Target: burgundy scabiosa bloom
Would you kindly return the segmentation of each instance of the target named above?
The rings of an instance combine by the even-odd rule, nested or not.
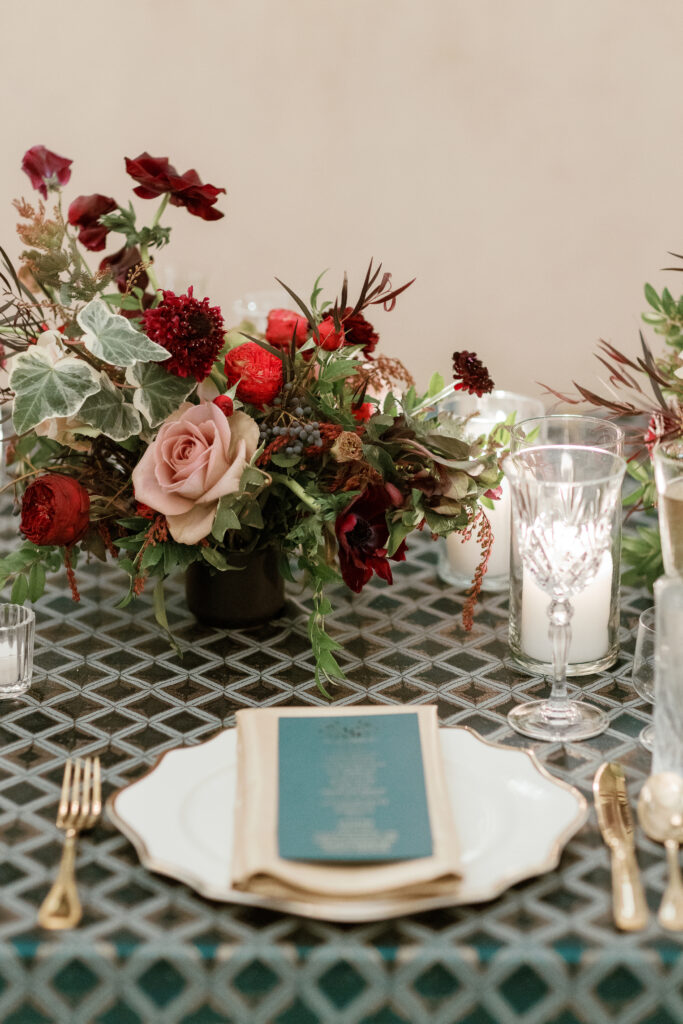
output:
[[[335,530],[339,547],[339,558],[341,575],[348,587],[358,594],[374,573],[391,585],[393,579],[386,548],[389,534],[386,518],[387,509],[402,505],[402,496],[393,484],[371,485],[362,492],[336,517]],[[405,561],[406,544],[403,540],[396,552],[390,557],[394,561]]]
[[[200,300],[194,298],[192,285],[186,295],[176,295],[170,291],[163,291],[163,302],[154,309],[146,310],[143,315],[143,328],[148,337],[168,350],[172,358],[160,364],[170,373],[180,377],[193,377],[200,382],[208,376],[224,341],[224,321],[219,307],[211,307],[207,298]]]
[[[48,188],[53,189],[61,185],[67,184],[70,178],[72,161],[48,150],[45,146],[39,145],[29,149],[23,156],[21,168],[30,178],[32,186],[42,194],[43,198],[47,199]]]
[[[117,209],[117,203],[113,198],[98,194],[86,196],[80,196],[70,204],[68,212],[68,223],[79,228],[79,240],[84,247],[91,251],[100,251],[105,247],[108,229],[100,223],[100,217]]]
[[[190,213],[205,220],[217,220],[225,215],[214,208],[218,195],[227,191],[209,184],[203,184],[196,171],[191,169],[181,175],[166,157],[153,157],[144,151],[136,159],[125,158],[126,170],[139,184],[133,190],[140,198],[151,199],[169,192],[171,205],[186,207]]]
[[[479,397],[493,390],[494,384],[487,369],[474,352],[462,351],[453,353],[454,387],[455,391],[464,390]]]

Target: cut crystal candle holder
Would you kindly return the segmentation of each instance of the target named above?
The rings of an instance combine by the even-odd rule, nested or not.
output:
[[[27,691],[32,680],[35,625],[35,613],[29,608],[13,604],[0,604],[0,698],[12,698]]]
[[[549,698],[519,704],[507,714],[510,725],[523,735],[542,740],[576,741],[597,735],[606,728],[609,719],[599,707],[568,698],[566,671],[571,646],[574,609],[600,572],[605,554],[609,549],[614,515],[626,466],[623,457],[595,448],[565,445],[548,445],[524,449],[506,458],[502,466],[511,488],[513,520],[513,541],[518,546],[521,566],[529,582],[542,596],[532,626],[535,632],[549,638],[552,652],[552,690]],[[590,600],[597,610],[597,595],[593,594]]]
[[[621,525],[621,508],[617,503],[611,515],[610,542],[595,576],[574,602],[573,630],[567,665],[567,676],[580,676],[602,671],[617,660],[619,645],[619,624]],[[511,546],[509,640],[511,652],[516,662],[533,673],[550,674],[552,670],[552,646],[546,631],[538,628],[538,621],[543,619],[547,602],[545,594],[523,566],[518,544],[514,538]],[[510,448],[512,454],[533,446],[561,445],[594,448],[616,455],[623,455],[624,433],[619,426],[602,418],[572,414],[554,414],[548,416],[531,418],[515,424],[512,430]]]

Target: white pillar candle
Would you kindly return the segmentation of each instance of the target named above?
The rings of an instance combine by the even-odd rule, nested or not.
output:
[[[509,485],[507,479],[501,481],[502,496],[494,502],[493,510],[481,506],[490,523],[494,540],[486,574],[492,577],[508,576],[510,560],[511,508]],[[463,542],[459,533],[453,533],[447,536],[446,541],[449,565],[455,574],[471,579],[482,558],[482,550],[476,539],[476,529],[470,540]]]
[[[571,622],[571,640],[568,657],[568,665],[579,664],[600,660],[609,652],[609,623],[613,570],[613,561],[609,551],[604,554],[597,574],[587,586],[570,600],[574,610]],[[531,574],[523,568],[521,612],[521,648],[523,653],[534,660],[545,663],[552,663],[552,647],[549,636],[549,624],[548,609],[552,598],[537,585]]]
[[[18,664],[17,648],[5,641],[0,641],[0,688],[4,686],[11,686],[17,683],[19,675]]]

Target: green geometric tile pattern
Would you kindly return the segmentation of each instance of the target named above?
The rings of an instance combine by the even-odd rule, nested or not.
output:
[[[0,1021],[4,1024],[446,1024],[677,1024],[683,1021],[683,959],[679,937],[660,931],[653,916],[645,932],[621,935],[612,927],[608,857],[593,816],[565,850],[559,870],[516,886],[490,905],[449,909],[373,924],[341,926],[208,902],[180,883],[145,872],[128,842],[105,821],[79,843],[78,872],[85,919],[76,932],[47,934],[36,927],[36,913],[54,875],[62,843],[53,821],[64,759],[70,752],[101,754],[107,793],[139,775],[165,750],[202,741],[233,721],[236,709],[261,705],[320,705],[306,633],[307,598],[292,590],[284,617],[254,632],[224,632],[198,625],[186,611],[181,579],[168,584],[168,620],[186,655],[181,660],[158,631],[147,595],[132,608],[117,610],[121,578],[111,567],[92,564],[79,571],[82,599],[76,606],[53,581],[39,604],[34,681],[28,695],[0,706]],[[519,747],[525,742],[507,727],[505,713],[516,701],[548,692],[546,680],[520,671],[506,657],[507,597],[484,594],[471,634],[464,633],[460,621],[463,599],[436,578],[436,548],[424,537],[410,540],[411,561],[395,566],[393,589],[375,581],[356,597],[340,587],[334,594],[330,630],[344,645],[341,658],[349,680],[333,691],[338,705],[436,703],[442,725],[467,724],[493,740]],[[649,769],[649,757],[635,740],[651,712],[629,685],[635,626],[649,596],[627,589],[622,596],[622,654],[612,670],[582,680],[581,689],[612,716],[608,732],[584,744],[539,744],[535,751],[551,772],[578,786],[589,799],[594,770],[608,757],[622,761],[633,796]],[[650,906],[656,908],[666,879],[662,850],[639,836],[639,857]],[[15,542],[17,519],[0,515],[0,552]]]

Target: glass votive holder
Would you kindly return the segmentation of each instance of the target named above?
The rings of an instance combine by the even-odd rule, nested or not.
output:
[[[543,414],[543,404],[539,399],[503,390],[495,390],[479,398],[468,394],[458,395],[441,404],[441,409],[454,417],[469,417],[464,429],[465,436],[471,440],[488,433],[515,413],[517,420]],[[507,589],[509,580],[510,554],[510,499],[508,483],[504,478],[501,482],[501,497],[494,501],[494,509],[484,508],[493,533],[493,544],[482,588],[486,591],[500,592]],[[460,590],[466,590],[472,585],[474,573],[481,560],[481,549],[475,538],[463,541],[460,533],[454,533],[440,541],[439,558],[437,571],[440,579]]]
[[[653,454],[655,476],[658,498],[658,515],[664,568],[667,575],[683,575],[683,437],[660,443],[655,446]]]
[[[0,698],[12,698],[27,691],[31,683],[33,667],[33,655],[35,628],[35,616],[32,609],[14,604],[0,604]]]
[[[272,309],[281,308],[291,309],[301,316],[301,312],[292,298],[282,289],[271,289],[267,290],[249,292],[233,303],[233,310],[238,322],[242,323],[246,322],[252,324],[256,332],[264,333],[267,326],[268,315]]]
[[[619,645],[621,524],[621,508],[618,503],[611,516],[610,546],[603,556],[598,572],[593,579],[572,601],[574,612],[567,668],[567,676],[580,676],[602,671],[617,661]],[[519,665],[536,674],[548,675],[552,673],[552,647],[548,631],[547,610],[550,600],[524,569],[515,536],[511,540],[510,572],[509,643],[513,658]],[[623,454],[624,432],[618,425],[602,418],[572,414],[553,414],[548,416],[531,418],[514,424],[510,444],[511,452],[515,453],[531,446],[560,445],[595,448],[617,455]]]

